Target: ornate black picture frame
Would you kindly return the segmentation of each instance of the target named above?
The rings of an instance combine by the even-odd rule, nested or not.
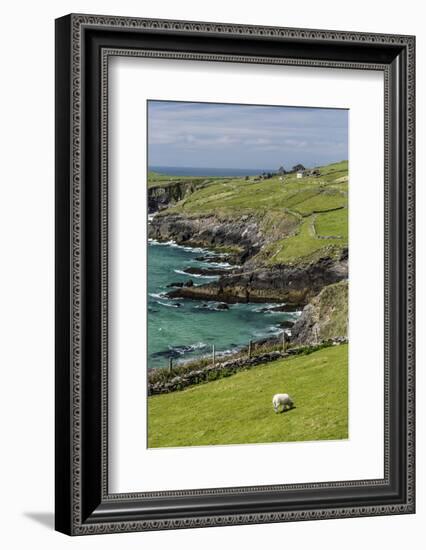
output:
[[[75,535],[319,519],[415,513],[414,409],[414,211],[415,147],[415,38],[407,36],[147,19],[72,14],[56,20],[56,530]],[[108,112],[107,83],[108,58],[115,55],[160,58],[292,65],[383,71],[385,86],[385,170],[385,288],[384,479],[289,485],[239,487],[146,493],[112,494],[108,492],[107,443],[108,425],[107,282],[107,130]]]

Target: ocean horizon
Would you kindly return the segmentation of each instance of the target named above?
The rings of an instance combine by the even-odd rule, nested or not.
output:
[[[216,176],[220,177],[233,176],[233,177],[240,176],[251,176],[261,174],[264,172],[270,172],[277,171],[270,168],[242,168],[194,167],[185,167],[167,166],[151,165],[147,170],[171,176]]]

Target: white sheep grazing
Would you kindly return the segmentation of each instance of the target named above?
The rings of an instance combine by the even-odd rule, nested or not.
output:
[[[279,409],[282,404],[282,411],[283,413],[288,405],[289,409],[293,408],[294,406],[293,400],[291,398],[288,394],[275,394],[273,397],[272,402],[274,409],[276,413],[279,412]]]

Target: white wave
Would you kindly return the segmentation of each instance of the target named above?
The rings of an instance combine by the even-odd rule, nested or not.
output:
[[[193,344],[190,347],[195,350],[196,349],[202,349],[208,346],[206,345],[208,344],[201,342],[197,342],[199,343]]]
[[[162,302],[157,300],[156,303],[163,306],[167,307],[171,307],[176,308],[180,307],[179,305],[172,303]]]
[[[204,249],[199,247],[194,247],[182,245],[177,245],[179,246],[184,250],[189,252],[193,252],[198,254],[201,253],[206,253],[208,252]]]
[[[219,277],[216,275],[208,275],[194,274],[188,273],[182,270],[176,269],[173,271],[178,274],[184,275],[189,277],[211,279],[216,279]]]
[[[184,355],[185,353],[189,353],[194,351],[206,348],[208,344],[202,342],[198,342],[198,343],[187,345],[175,346],[169,345],[168,348],[171,351],[173,351],[180,354],[180,355]]]
[[[284,314],[290,317],[290,319],[299,317],[301,315],[301,311],[284,311],[276,310],[276,308],[285,307],[287,303],[273,303],[269,304],[265,303],[263,304],[257,304],[257,307],[253,311],[258,313],[279,314]]]
[[[263,330],[255,331],[253,336],[257,339],[260,339],[272,336],[277,336],[283,332],[283,329],[278,325],[268,325],[270,326],[264,328]]]
[[[172,240],[166,241],[157,241],[159,240],[149,238],[148,241],[149,244],[152,245],[158,246],[162,246],[179,247],[179,246],[176,242]]]
[[[235,266],[227,262],[206,262],[206,264],[210,266],[215,268],[230,269],[234,268]]]
[[[219,307],[218,306],[224,302],[203,302],[202,304],[196,305],[195,304],[195,309],[199,309],[213,311],[228,311],[231,307],[228,303],[228,309],[224,309]]]
[[[270,334],[277,335],[282,333],[283,331],[283,329],[278,325],[274,325],[269,327],[268,328],[268,333]]]
[[[155,239],[148,238],[148,243],[152,245],[165,246],[169,246],[175,248],[179,248],[185,251],[189,252],[193,252],[199,254],[203,254],[207,256],[212,257],[219,255],[219,253],[205,248],[199,247],[194,247],[186,245],[181,245],[177,243],[173,240],[163,241],[159,241]],[[230,267],[234,267],[229,264],[226,264]],[[217,264],[218,266],[221,264]]]
[[[151,297],[155,299],[161,299],[166,298],[166,293],[162,292],[158,293],[149,293],[148,295]]]

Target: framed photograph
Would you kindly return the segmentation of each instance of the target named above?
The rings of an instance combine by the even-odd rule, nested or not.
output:
[[[414,304],[415,38],[408,36],[71,14],[56,22],[56,530],[74,535],[415,513],[414,391]]]

